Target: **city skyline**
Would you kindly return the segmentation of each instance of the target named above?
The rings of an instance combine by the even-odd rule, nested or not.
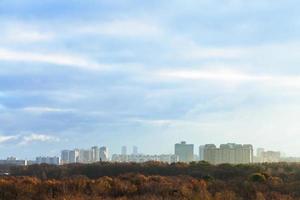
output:
[[[46,155],[42,156],[38,156],[34,159],[20,159],[13,156],[10,156],[5,159],[0,159],[0,165],[20,165],[22,166],[38,164],[63,165],[79,163],[84,164],[88,164],[100,162],[126,163],[142,163],[152,161],[156,161],[170,164],[180,162],[186,163],[204,161],[214,165],[227,164],[234,164],[232,165],[241,164],[263,163],[292,162],[300,162],[300,157],[290,157],[278,151],[267,150],[263,148],[258,148],[254,150],[253,145],[249,144],[242,144],[232,143],[220,144],[219,147],[214,144],[204,144],[198,146],[198,152],[194,150],[194,144],[189,144],[185,141],[181,141],[181,142],[174,144],[174,152],[167,154],[160,153],[154,154],[150,154],[138,153],[138,146],[133,146],[131,153],[126,151],[127,147],[122,145],[120,153],[111,153],[108,147],[104,146],[93,146],[87,149],[78,148],[61,150],[60,156],[52,156]]]
[[[15,154],[11,154],[0,158],[0,160],[6,158],[15,158],[23,160],[33,160],[38,157],[59,157],[63,160],[63,152],[67,151],[68,155],[66,159],[74,160],[71,162],[76,162],[76,156],[80,156],[79,151],[90,151],[90,159],[96,162],[101,160],[94,159],[101,157],[100,149],[104,147],[106,152],[109,152],[106,159],[102,159],[102,161],[109,159],[111,159],[113,155],[169,155],[176,154],[176,146],[185,145],[189,146],[188,151],[192,150],[192,155],[189,155],[187,160],[204,160],[204,153],[203,151],[207,144],[209,147],[213,146],[213,148],[224,148],[221,146],[232,145],[236,145],[237,143],[230,142],[217,144],[213,143],[205,144],[200,144],[200,145],[192,143],[189,144],[185,141],[180,141],[172,145],[172,150],[167,152],[159,152],[157,151],[153,153],[146,152],[138,150],[138,153],[136,150],[140,148],[137,145],[129,146],[124,145],[120,146],[119,151],[113,151],[106,145],[96,145],[84,147],[80,147],[64,148],[59,150],[54,154],[49,153],[47,154],[37,154],[30,157],[20,157]],[[241,145],[251,146],[253,150],[253,155],[257,156],[263,154],[263,152],[278,152],[281,156],[286,157],[290,157],[299,158],[296,156],[288,155],[284,152],[274,149],[270,149],[262,147],[256,147],[251,144],[243,144]],[[69,152],[73,152],[72,155],[72,159],[69,156]],[[179,160],[178,161],[186,162],[186,160]],[[99,152],[94,152],[97,151]],[[76,152],[78,153],[73,153]]]
[[[295,0],[278,1],[262,0],[226,0],[222,1],[194,0],[180,1],[154,0],[141,2],[134,0],[63,1],[59,0],[0,0],[0,158],[16,154],[22,158],[33,158],[35,153],[57,155],[61,149],[71,149],[77,146],[84,149],[94,145],[108,145],[111,152],[119,152],[121,145],[138,146],[140,151],[149,154],[172,152],[174,144],[180,141],[197,141],[202,144],[233,142],[282,151],[291,156],[300,156],[298,137],[300,132],[300,95],[298,91],[300,87],[300,63],[299,58],[300,42],[299,3]]]

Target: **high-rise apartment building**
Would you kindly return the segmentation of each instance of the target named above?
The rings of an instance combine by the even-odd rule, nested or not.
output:
[[[91,149],[91,161],[94,162],[99,162],[100,158],[100,150],[97,146],[93,146]]]
[[[91,150],[89,149],[80,149],[79,152],[79,159],[78,159],[80,163],[88,163],[92,162],[91,157]]]
[[[253,146],[249,144],[244,144],[242,148],[242,153],[243,151],[242,155],[241,160],[237,160],[238,163],[242,163],[245,164],[249,163],[253,163]]]
[[[203,160],[208,162],[214,164],[216,163],[216,159],[217,149],[216,145],[212,144],[206,144],[205,146],[204,144],[203,155]]]
[[[225,144],[221,144],[219,150],[218,148],[219,158],[216,159],[216,164],[225,163],[235,164],[236,163],[242,163],[243,152],[242,150],[243,146],[239,144],[229,143]]]
[[[102,147],[100,147],[100,161],[109,161],[109,159],[108,148],[104,146]]]
[[[192,161],[193,161],[194,157],[194,145],[192,144],[185,144],[187,143],[183,141],[183,142],[175,144],[175,156],[176,154],[179,158],[180,163],[181,162],[185,162],[188,163]]]
[[[205,146],[204,145],[200,145],[199,148],[199,159],[200,161],[204,160],[204,152]]]
[[[224,163],[237,164],[241,164],[252,163],[253,161],[253,149],[252,145],[245,145],[230,143],[226,144],[221,144],[219,149],[213,144],[208,144],[204,146],[204,160],[212,164],[220,164]]]
[[[69,162],[69,156],[70,150],[63,150],[61,153],[61,164],[68,164]]]
[[[79,149],[76,149],[69,151],[69,163],[75,163],[79,162]]]

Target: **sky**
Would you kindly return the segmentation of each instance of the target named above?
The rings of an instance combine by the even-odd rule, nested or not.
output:
[[[174,153],[174,144],[183,140],[195,144],[195,154],[200,144],[213,143],[217,144],[231,142],[249,144],[271,150],[281,151],[291,156],[300,156],[299,140],[300,136],[300,26],[299,1],[293,0],[153,0],[149,1],[127,0],[42,0],[0,0],[0,158],[11,156],[30,159],[36,156],[59,155],[62,149],[87,148],[95,145],[108,147],[111,153],[120,153],[122,145],[127,145],[130,152],[133,145],[138,146],[140,152],[149,154]]]

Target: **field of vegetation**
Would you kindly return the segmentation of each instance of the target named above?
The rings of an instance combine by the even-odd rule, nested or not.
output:
[[[241,165],[232,165],[226,164],[215,166],[202,162],[168,164],[156,162],[150,162],[141,164],[133,163],[104,163],[84,164],[76,164],[60,166],[42,165],[35,165],[22,167],[10,166],[0,166],[0,172],[9,172],[10,176],[4,175],[0,177],[0,200],[47,200],[51,199],[66,200],[104,200],[115,199],[126,200],[128,199],[139,200],[175,199],[198,200],[285,200],[300,199],[300,164],[292,163],[284,163]]]

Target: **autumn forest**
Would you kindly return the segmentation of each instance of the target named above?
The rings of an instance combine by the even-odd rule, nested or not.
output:
[[[234,165],[224,164],[215,166],[204,162],[193,162],[189,164],[182,163],[170,164],[155,162],[149,162],[140,164],[134,163],[111,163],[101,162],[93,164],[75,164],[59,166],[45,165],[37,165],[17,167],[15,166],[1,166],[0,170],[3,174],[0,178],[0,200],[48,200],[52,199],[65,200],[105,200],[114,199],[125,200],[129,199],[138,200],[180,199],[193,200],[271,200],[285,200],[300,199],[300,164],[277,163],[271,164]]]

